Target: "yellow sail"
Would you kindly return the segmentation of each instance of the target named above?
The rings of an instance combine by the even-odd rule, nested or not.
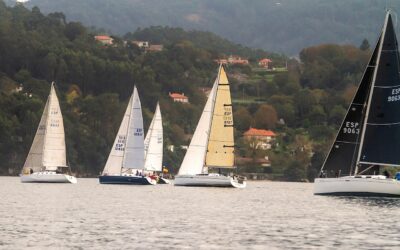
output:
[[[229,83],[224,69],[221,64],[217,78],[218,86],[214,106],[208,145],[205,164],[207,167],[230,168],[234,168],[234,139],[233,120],[232,107]]]

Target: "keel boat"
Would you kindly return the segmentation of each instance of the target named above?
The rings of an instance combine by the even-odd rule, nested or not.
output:
[[[99,179],[100,184],[119,184],[142,185],[156,185],[156,178],[145,173],[144,168],[145,163],[144,158],[145,153],[144,150],[143,121],[141,105],[137,89],[135,86],[134,91],[130,99],[117,135],[103,171]]]
[[[36,182],[45,183],[77,183],[77,179],[70,174],[70,169],[67,165],[66,156],[65,135],[62,115],[55,89],[54,84],[52,82],[49,96],[46,103],[42,116],[29,152],[25,162],[20,176],[21,182],[26,183]]]
[[[314,194],[321,195],[382,196],[400,196],[400,181],[381,173],[383,167],[400,166],[400,98],[399,51],[391,14],[387,12],[382,32],[369,62],[366,68],[358,89],[328,155],[322,167],[319,177],[315,179],[314,188]]]
[[[246,185],[244,178],[227,174],[228,175],[219,174],[223,171],[231,171],[235,168],[234,163],[234,139],[232,106],[229,83],[224,68],[220,65],[217,76],[191,141],[180,168],[177,176],[175,176],[174,185],[179,186],[198,186],[229,187],[244,188]]]

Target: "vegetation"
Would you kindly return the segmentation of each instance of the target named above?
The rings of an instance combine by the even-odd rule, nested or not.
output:
[[[79,21],[88,26],[103,27],[105,31],[121,35],[139,28],[161,25],[167,25],[171,27],[181,27],[187,30],[200,30],[212,32],[240,44],[255,48],[262,48],[269,51],[278,51],[290,55],[297,55],[302,48],[323,43],[345,43],[358,44],[366,37],[370,42],[375,43],[384,18],[385,9],[390,8],[400,11],[400,1],[357,0],[345,1],[310,0],[254,0],[250,2],[241,0],[193,0],[189,1],[179,0],[149,0],[145,1],[125,0],[112,1],[106,0],[89,0],[81,1],[59,0],[33,0],[27,3],[28,7],[38,6],[46,13],[62,11],[66,14],[69,20]],[[10,4],[15,4],[15,0],[5,0]]]
[[[313,179],[320,166],[357,86],[370,52],[367,41],[362,42],[361,50],[355,46],[326,44],[303,49],[300,54],[300,62],[280,55],[235,45],[208,32],[187,32],[181,29],[154,27],[126,34],[123,38],[115,36],[113,46],[105,46],[95,41],[93,32],[77,22],[67,22],[64,14],[56,12],[44,16],[37,7],[29,10],[22,6],[8,7],[0,1],[0,174],[19,173],[31,144],[49,91],[51,81],[55,80],[64,118],[68,162],[80,176],[95,176],[102,170],[121,120],[134,84],[138,86],[144,112],[145,128],[149,125],[157,101],[159,100],[164,121],[165,145],[175,145],[175,152],[165,149],[164,163],[172,173],[176,172],[185,152],[180,146],[188,144],[190,135],[194,130],[205,102],[205,96],[199,87],[210,87],[215,77],[217,66],[214,60],[233,50],[244,57],[253,58],[250,65],[228,65],[227,70],[234,102],[235,135],[239,145],[238,157],[260,158],[267,156],[272,161],[271,178],[302,181]],[[251,148],[240,137],[250,126],[262,129],[273,129],[279,135],[272,150],[267,151]],[[124,39],[144,39],[165,44],[162,52],[146,53],[131,43],[124,43]],[[275,67],[280,67],[279,71],[260,70],[255,63],[257,59],[270,54]],[[167,94],[172,92],[183,92],[189,97],[190,104],[172,103]],[[240,167],[243,172],[261,171],[252,164]]]

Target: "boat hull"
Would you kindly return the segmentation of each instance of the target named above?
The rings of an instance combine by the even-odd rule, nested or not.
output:
[[[70,175],[57,173],[53,172],[38,172],[26,175],[22,175],[20,176],[22,184],[23,183],[70,183],[74,184],[78,183],[76,177]]]
[[[170,181],[167,179],[160,177],[157,182],[157,184],[170,184]]]
[[[389,197],[396,196],[400,196],[400,181],[394,179],[390,179],[383,176],[345,176],[347,177],[333,178],[319,178],[315,179],[314,188],[314,195],[325,195],[348,196],[384,196]]]
[[[129,176],[99,176],[99,180],[100,184],[117,184],[136,185],[154,185],[156,184],[156,180],[149,177],[139,176],[131,176],[127,175]]]
[[[216,175],[179,175],[177,176],[176,176],[174,181],[174,185],[179,186],[189,186],[212,187],[227,187],[242,188],[246,187],[246,182],[243,180],[238,180],[237,178],[233,178],[228,176]]]

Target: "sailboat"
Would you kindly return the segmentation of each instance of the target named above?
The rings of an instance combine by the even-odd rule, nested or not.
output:
[[[315,178],[314,189],[314,194],[323,195],[387,196],[400,196],[400,181],[381,174],[381,167],[400,166],[400,91],[399,58],[398,44],[390,12],[387,12],[382,32],[362,78],[360,84],[329,153],[321,169],[319,178]]]
[[[144,170],[145,167],[144,152],[143,121],[141,105],[137,89],[135,86],[125,113],[117,135],[101,176],[99,176],[99,182],[102,184],[122,184],[145,185],[152,185],[156,184],[156,179],[146,174]]]
[[[232,105],[231,100],[229,83],[224,69],[221,63],[219,68],[217,77],[215,81],[189,146],[179,170],[178,174],[175,178],[174,184],[178,186],[207,186],[244,188],[246,185],[244,178],[235,176],[227,176],[217,173],[212,173],[212,170],[219,170],[223,169],[232,170],[234,167],[234,139]]]
[[[169,184],[169,181],[162,176],[163,143],[163,135],[162,118],[160,110],[159,103],[157,103],[156,109],[144,141],[145,157],[145,165],[144,163],[145,172],[151,174],[156,172],[160,173],[157,183],[160,184]]]
[[[55,183],[77,183],[77,179],[69,174],[70,169],[67,165],[66,158],[66,151],[63,119],[57,96],[55,91],[54,82],[51,85],[50,93],[48,98],[38,127],[32,144],[21,173],[21,182],[27,183],[30,182]]]

